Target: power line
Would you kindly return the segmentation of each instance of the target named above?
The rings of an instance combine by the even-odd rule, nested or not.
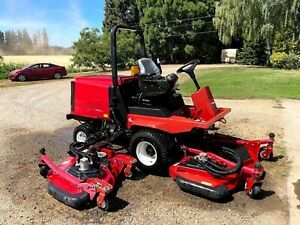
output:
[[[215,33],[219,31],[204,31],[202,32],[193,32],[193,34],[200,34]],[[166,36],[167,38],[170,37],[182,36],[186,36],[189,34],[177,34],[173,35],[170,35]]]
[[[195,17],[183,19],[179,19],[171,21],[167,21],[153,22],[148,22],[143,24],[163,24],[163,23],[165,24],[178,22],[181,23],[185,21],[190,21],[203,19],[208,18],[212,18],[215,16],[213,15],[206,15],[208,16]]]
[[[190,27],[194,25],[192,24],[183,24],[181,25],[164,26],[157,26],[160,28],[173,28],[186,27]],[[210,24],[213,22],[211,21],[204,21],[205,26],[206,24]]]

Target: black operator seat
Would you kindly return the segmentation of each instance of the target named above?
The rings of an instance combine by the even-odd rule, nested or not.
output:
[[[161,76],[161,72],[157,65],[150,59],[148,58],[142,58],[138,60],[138,64],[140,69],[140,74],[146,76]]]
[[[151,97],[156,97],[164,95],[173,90],[176,83],[178,79],[177,75],[173,73],[168,75],[167,76],[166,78],[162,76],[161,77],[161,72],[159,68],[151,59],[147,58],[143,58],[138,60],[138,64],[140,69],[140,78],[139,85],[142,92],[144,98]]]

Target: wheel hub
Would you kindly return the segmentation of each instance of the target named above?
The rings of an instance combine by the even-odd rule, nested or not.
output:
[[[76,135],[76,141],[79,142],[86,142],[87,138],[87,135],[82,131],[78,131]]]
[[[150,146],[149,145],[146,149],[146,153],[150,156],[154,156],[155,154],[155,150]]]
[[[146,141],[142,141],[140,142],[139,142],[136,148],[136,155],[138,159],[143,165],[148,166],[153,166],[157,161],[158,156],[157,155],[157,151],[156,149],[150,142]]]

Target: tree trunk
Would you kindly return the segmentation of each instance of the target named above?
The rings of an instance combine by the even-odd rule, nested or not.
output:
[[[267,58],[266,65],[269,66],[270,66],[270,57],[272,54],[272,47],[273,47],[270,40],[267,39],[266,42],[266,46],[267,44],[266,49]]]

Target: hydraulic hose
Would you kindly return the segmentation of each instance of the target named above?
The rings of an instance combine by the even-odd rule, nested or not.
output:
[[[118,139],[122,137],[126,134],[126,131],[122,130],[117,132],[116,132],[110,137],[105,139],[103,136],[104,135],[96,135],[91,137],[87,139],[86,143],[76,142],[73,143],[69,145],[69,153],[72,153],[70,154],[75,155],[83,157],[87,157],[90,161],[92,160],[92,156],[88,153],[82,151],[97,143],[101,143],[100,147],[104,147],[108,145],[109,145]]]
[[[209,158],[205,155],[206,157],[201,156],[203,157],[196,156],[195,159],[196,161],[202,165],[205,170],[212,174],[219,176],[223,176],[232,174],[237,172],[240,171],[243,165],[242,160],[238,154],[237,153],[237,152],[232,149],[226,147],[222,147],[221,153],[222,152],[229,156],[236,164],[233,168],[229,169],[221,166],[211,159]]]

